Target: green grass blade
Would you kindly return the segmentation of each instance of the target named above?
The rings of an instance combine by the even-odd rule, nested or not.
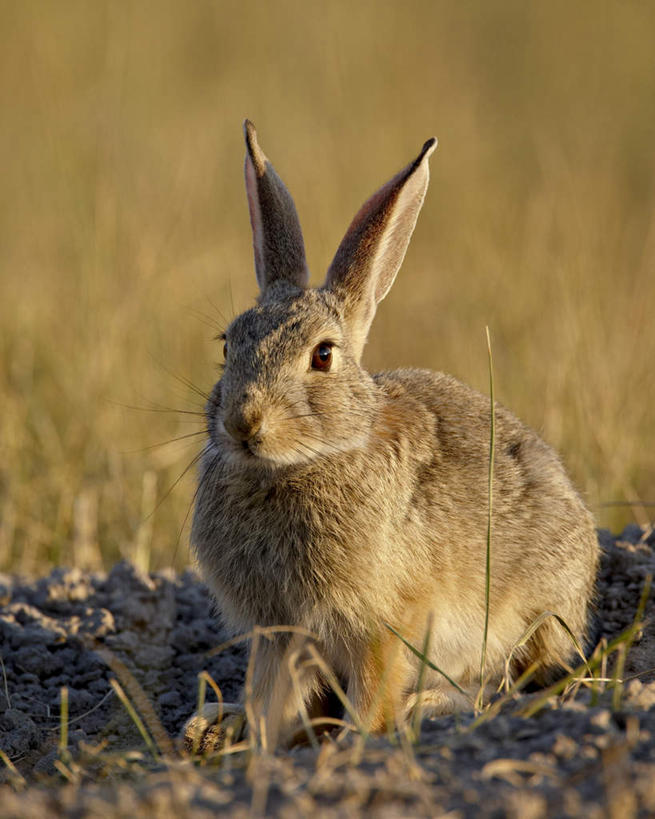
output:
[[[67,686],[63,686],[60,690],[60,730],[58,748],[58,753],[61,758],[68,756],[68,731],[69,699]]]
[[[386,623],[384,625],[397,637],[427,666],[443,676],[445,680],[469,701],[472,702],[468,693],[460,686],[445,672],[430,660],[418,649],[414,646],[390,624]]]
[[[531,717],[546,706],[549,700],[558,695],[567,688],[570,684],[586,674],[589,675],[604,663],[607,657],[620,650],[621,646],[630,646],[643,625],[643,615],[650,592],[652,576],[648,575],[645,581],[640,601],[632,624],[609,642],[605,648],[598,653],[595,657],[576,668],[573,672],[546,689],[543,694],[524,707],[519,709],[517,714],[524,717]]]
[[[12,784],[21,788],[25,787],[27,783],[25,779],[15,766],[4,750],[0,748],[0,759],[4,764],[8,770]]]
[[[158,761],[159,757],[156,745],[150,736],[136,710],[125,693],[118,680],[112,677],[110,684],[143,738],[154,759]]]
[[[526,644],[538,629],[550,618],[554,618],[567,634],[580,657],[590,673],[590,668],[581,646],[575,635],[564,619],[559,615],[550,611],[545,611],[540,614],[526,629],[521,636],[514,644],[505,661],[505,677],[506,689],[508,688],[510,676],[510,668],[511,662],[516,651]]]
[[[430,612],[427,619],[425,634],[422,650],[422,657],[420,663],[417,685],[417,704],[413,715],[412,726],[413,741],[416,743],[420,741],[421,724],[422,720],[421,697],[424,687],[425,671],[427,666],[426,659],[428,654],[433,622],[433,612]]]
[[[175,751],[172,741],[163,726],[150,700],[126,665],[106,647],[97,647],[96,652],[106,663],[119,680],[122,687],[120,691],[126,691],[131,701],[135,703],[147,726],[149,733],[154,739],[162,755],[167,756],[173,756]]]
[[[488,482],[488,510],[486,550],[485,585],[485,618],[480,667],[480,689],[475,707],[481,708],[483,697],[489,622],[491,558],[492,517],[493,509],[493,477],[495,454],[495,408],[494,385],[493,363],[490,334],[488,325],[486,331],[488,354],[490,393],[490,436]]]
[[[644,584],[632,626],[627,637],[620,650],[615,669],[612,698],[612,710],[619,710],[623,691],[623,677],[626,658],[629,650],[641,626],[645,609],[650,593],[652,581],[652,575],[647,575]]]

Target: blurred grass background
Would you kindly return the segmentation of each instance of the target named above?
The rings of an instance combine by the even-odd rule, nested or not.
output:
[[[250,304],[256,292],[242,170],[242,120],[247,115],[298,205],[314,279],[319,282],[346,227],[364,198],[414,156],[428,135],[439,136],[428,197],[397,284],[379,311],[365,357],[371,369],[410,365],[443,369],[487,392],[486,324],[492,332],[497,396],[558,449],[602,525],[616,528],[652,517],[655,498],[655,5],[641,2],[457,2],[366,0],[243,2],[4,0],[0,4],[0,153],[3,168],[0,212],[0,568],[40,574],[54,564],[99,565],[127,555],[154,567],[188,562],[187,531],[182,529],[194,488],[193,468],[163,497],[200,447],[198,437],[147,448],[198,429],[195,416],[130,409],[125,406],[201,409],[202,399],[179,378],[209,390],[219,355],[214,328]]]

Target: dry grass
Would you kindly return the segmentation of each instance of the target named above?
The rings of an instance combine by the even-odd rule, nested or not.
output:
[[[378,316],[366,355],[370,368],[416,365],[444,369],[486,390],[485,324],[494,336],[496,395],[558,447],[602,524],[616,526],[649,513],[638,501],[654,502],[655,300],[655,73],[652,69],[655,7],[639,3],[526,4],[519,2],[238,2],[5,2],[0,5],[0,152],[4,164],[0,210],[0,567],[42,572],[52,563],[90,564],[136,553],[154,566],[188,561],[185,533],[175,545],[194,487],[190,472],[144,524],[145,513],[198,451],[195,437],[156,449],[142,448],[196,430],[196,416],[126,410],[120,404],[200,410],[203,401],[174,375],[207,389],[214,379],[215,327],[249,304],[255,291],[247,212],[242,186],[241,119],[249,116],[298,205],[317,282],[351,217],[363,199],[435,133],[441,142],[432,162],[432,183],[404,269]],[[635,501],[633,506],[604,508],[606,501]]]
[[[105,649],[102,656],[121,680],[111,679],[112,688],[141,735],[144,750],[149,749],[150,761],[140,749],[115,750],[103,742],[93,748],[85,743],[73,757],[68,747],[68,708],[67,689],[62,687],[58,755],[54,764],[59,774],[74,784],[119,776],[128,772],[136,789],[154,766],[166,771],[166,778],[174,789],[193,773],[188,762],[194,763],[196,776],[208,784],[216,770],[249,769],[253,803],[261,795],[265,801],[269,778],[254,775],[258,761],[269,759],[275,747],[268,747],[266,737],[275,735],[276,714],[258,725],[254,724],[247,694],[244,713],[239,724],[246,734],[234,736],[229,727],[222,746],[209,750],[201,748],[200,735],[192,750],[183,748],[181,741],[167,734],[142,688],[126,667]],[[462,733],[473,733],[483,724],[501,714],[531,718],[546,708],[554,708],[577,699],[580,707],[595,707],[602,698],[615,711],[621,711],[624,685],[622,660],[644,627],[644,614],[652,579],[649,575],[645,582],[632,625],[609,642],[601,642],[587,661],[582,653],[582,664],[540,694],[525,698],[520,695],[531,674],[527,673],[517,680],[511,679],[510,666],[511,654],[507,657],[506,674],[493,701],[482,705],[482,696],[477,697],[476,718],[459,727]],[[357,713],[315,647],[310,647],[311,659],[301,663],[319,666],[342,701],[349,720],[303,718],[303,726],[316,754],[304,763],[318,776],[332,774],[330,761],[338,753],[339,766],[353,770],[370,760],[371,738],[366,728],[368,715]],[[399,752],[421,780],[424,772],[415,753],[421,749],[421,722],[419,718],[412,725],[399,722],[388,734],[387,758]],[[529,759],[497,759],[487,762],[482,771],[483,779],[507,763],[515,769],[535,764],[532,753]],[[222,714],[223,702],[219,687],[207,672],[199,673],[199,713],[204,703],[207,680],[218,695]],[[0,759],[9,769],[9,781],[19,793],[25,786],[26,781],[5,754],[0,750]],[[280,628],[266,629],[255,628],[254,632],[238,637],[252,641],[249,669],[259,640],[268,638]],[[291,766],[285,773],[286,780],[293,783],[288,792],[300,791],[303,773]],[[301,652],[293,652],[289,657],[289,685],[292,689]],[[450,684],[465,693],[421,652],[410,646],[425,664],[440,672]],[[527,630],[522,640],[527,640],[542,623],[543,617]],[[611,678],[604,675],[608,661],[617,659]],[[578,696],[585,690],[592,692],[591,698]],[[265,815],[263,810],[253,810],[254,816]],[[231,778],[222,784],[235,784]]]

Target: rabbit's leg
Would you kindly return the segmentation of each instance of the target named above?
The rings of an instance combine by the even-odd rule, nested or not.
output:
[[[295,634],[289,638],[276,635],[272,641],[261,641],[249,666],[249,677],[244,688],[244,703],[250,731],[254,733],[261,743],[272,749],[278,744],[294,744],[302,733],[303,722],[319,715],[318,710],[322,694],[322,683],[315,665],[307,662],[307,637]]]
[[[410,683],[413,672],[412,665],[399,640],[392,634],[384,634],[376,639],[370,641],[353,664],[348,684],[347,695],[364,727],[371,732],[379,732],[388,727],[395,726],[403,717],[405,693]]]
[[[321,686],[316,671],[302,663],[305,638],[297,638],[295,634],[291,639],[275,634],[271,640],[259,638],[253,644],[240,704],[224,703],[207,703],[200,712],[193,715],[185,724],[182,735],[183,747],[190,752],[210,753],[220,751],[227,741],[239,741],[246,734],[256,742],[273,749],[279,741],[286,744],[297,734],[302,725],[302,710],[308,718],[318,716],[316,705],[319,701]]]

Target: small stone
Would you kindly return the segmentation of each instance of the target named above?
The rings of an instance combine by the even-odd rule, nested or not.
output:
[[[171,690],[159,696],[158,703],[162,708],[179,708],[182,704],[182,699],[179,692],[174,690]]]
[[[173,651],[170,646],[144,645],[135,655],[135,663],[144,669],[161,669],[165,668],[171,664],[173,657]]]
[[[155,590],[155,583],[148,575],[136,569],[133,565],[123,559],[113,567],[107,578],[105,586],[106,590],[118,595],[121,598],[134,592],[143,591],[151,592]]]
[[[578,743],[570,737],[559,733],[553,746],[553,751],[555,755],[564,759],[571,759],[575,757],[578,751]]]
[[[12,659],[18,667],[30,673],[37,675],[42,679],[56,675],[63,667],[63,663],[56,653],[51,653],[44,645],[27,645],[18,649]]]
[[[620,540],[633,544],[636,544],[640,542],[644,533],[642,529],[639,525],[632,523],[628,523],[625,527],[620,536]]]
[[[12,598],[12,590],[13,584],[10,577],[0,573],[0,606],[3,607],[9,604]]]
[[[647,710],[655,706],[655,682],[643,684],[640,680],[635,679],[628,682],[624,690],[625,701],[632,706]]]
[[[0,747],[10,758],[20,756],[31,750],[38,748],[43,739],[43,733],[26,713],[15,708],[5,710],[0,719]]]
[[[593,726],[600,728],[605,729],[609,726],[611,721],[612,715],[609,709],[600,710],[592,716],[590,721]]]
[[[34,766],[34,773],[46,776],[53,776],[57,774],[57,769],[54,764],[58,757],[58,751],[55,749],[50,751],[38,759]]]
[[[141,639],[138,634],[133,631],[126,630],[108,636],[106,639],[106,645],[115,651],[122,650],[133,651],[139,647],[141,643]]]
[[[99,639],[106,637],[108,634],[115,633],[116,627],[112,612],[104,608],[87,609],[79,623],[79,631],[94,638]]]

